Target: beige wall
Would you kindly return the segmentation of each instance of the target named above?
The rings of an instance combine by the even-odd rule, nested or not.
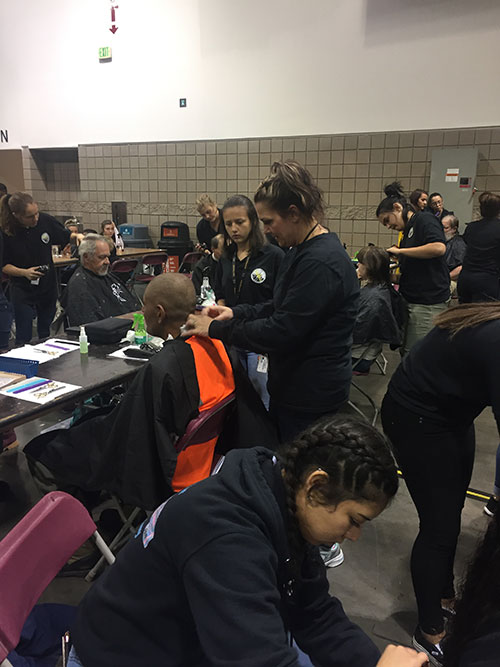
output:
[[[153,242],[158,242],[161,223],[167,220],[188,222],[195,239],[194,229],[198,218],[194,203],[197,195],[205,191],[214,196],[221,205],[227,196],[237,193],[253,195],[260,180],[267,175],[273,160],[294,158],[309,168],[325,194],[327,226],[337,232],[351,254],[369,242],[388,247],[393,241],[394,235],[380,226],[375,217],[375,209],[382,197],[384,184],[399,178],[407,192],[418,187],[428,188],[433,148],[478,146],[480,159],[476,184],[479,190],[488,189],[500,191],[500,127],[404,132],[190,142],[83,145],[79,146],[79,174],[74,165],[57,165],[53,171],[54,178],[48,191],[28,148],[22,149],[26,188],[32,191],[42,209],[57,215],[76,215],[87,226],[98,228],[98,224],[111,214],[111,201],[127,201],[129,222],[148,225]]]
[[[0,151],[0,181],[6,185],[9,192],[23,191],[25,186],[24,181],[23,163],[21,150],[4,150],[6,149]]]

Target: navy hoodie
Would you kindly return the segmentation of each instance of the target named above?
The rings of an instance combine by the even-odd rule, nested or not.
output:
[[[316,547],[307,548],[299,577],[295,579],[286,566],[289,554],[286,527],[285,493],[280,468],[272,452],[263,448],[230,451],[219,474],[201,482],[172,497],[157,509],[82,601],[72,635],[77,653],[85,667],[137,667],[209,667],[297,667],[297,654],[286,639],[289,630],[317,667],[373,667],[379,659],[379,651],[365,633],[348,619],[338,599],[329,596],[326,572]]]

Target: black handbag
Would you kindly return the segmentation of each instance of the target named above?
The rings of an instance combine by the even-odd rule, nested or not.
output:
[[[103,320],[87,324],[85,328],[89,342],[93,344],[111,344],[119,342],[126,334],[128,330],[132,328],[133,320],[115,317],[110,317]]]

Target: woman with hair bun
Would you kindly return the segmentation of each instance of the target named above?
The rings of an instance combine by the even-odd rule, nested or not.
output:
[[[160,506],[119,554],[116,562],[93,586],[83,600],[71,632],[73,644],[68,666],[103,667],[111,664],[126,667],[138,665],[276,667],[299,667],[302,663],[289,637],[318,665],[344,667],[415,667],[425,664],[427,657],[404,647],[389,647],[382,657],[370,638],[347,617],[339,600],[329,595],[329,583],[316,546],[324,541],[358,540],[364,524],[380,515],[398,490],[397,472],[384,436],[368,424],[350,419],[327,419],[305,431],[277,455],[262,447],[230,451],[219,473],[178,493]]]
[[[457,289],[460,303],[469,303],[500,299],[500,196],[491,192],[483,192],[479,198],[481,219],[468,224],[463,236],[467,249],[458,281]]]
[[[323,415],[334,413],[348,397],[352,373],[351,362],[352,334],[358,307],[359,285],[354,268],[336,234],[327,232],[319,223],[323,214],[322,194],[308,171],[295,161],[273,163],[270,176],[261,183],[254,197],[257,211],[267,233],[273,235],[282,248],[289,249],[284,258],[275,285],[272,299],[256,305],[237,305],[233,308],[218,306],[209,308],[201,315],[193,315],[188,318],[185,335],[208,335],[240,348],[269,354],[268,387],[270,398],[270,413],[276,424],[282,441],[289,440]]]
[[[429,212],[425,211],[416,212],[406,199],[400,183],[395,182],[386,186],[384,191],[386,195],[377,208],[376,214],[382,226],[404,234],[399,246],[395,245],[388,248],[388,252],[398,258],[401,273],[399,281],[401,294],[407,302],[408,318],[403,337],[401,352],[403,356],[409,351],[416,341],[424,336],[433,327],[433,318],[447,307],[450,297],[450,276],[445,259],[446,247],[444,232],[441,222]]]

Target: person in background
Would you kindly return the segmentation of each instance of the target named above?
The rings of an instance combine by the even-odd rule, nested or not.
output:
[[[415,212],[422,211],[426,209],[428,200],[428,193],[421,189],[416,189],[409,195],[409,200],[412,207]]]
[[[214,290],[217,267],[223,250],[224,238],[223,234],[218,234],[212,238],[210,243],[211,253],[202,257],[195,266],[191,278],[197,295],[199,296],[204,277],[208,277],[210,285]]]
[[[12,305],[7,299],[4,292],[2,280],[0,283],[0,352],[4,352],[8,349],[13,317]],[[0,230],[0,276],[3,268],[3,251],[4,239],[3,234]]]
[[[216,203],[208,194],[201,194],[196,201],[196,209],[202,217],[197,224],[196,232],[200,249],[208,251],[211,246],[211,239],[216,235],[223,232],[221,212]]]
[[[468,569],[467,575],[455,608],[456,614],[451,620],[450,632],[445,644],[444,667],[498,667],[500,655],[500,515],[498,512],[489,525],[483,540],[477,549],[474,557]]]
[[[4,183],[0,183],[0,198],[8,194],[8,190],[6,185]]]
[[[353,265],[335,233],[323,232],[319,222],[323,214],[323,198],[309,171],[295,161],[275,162],[269,176],[261,183],[254,197],[257,211],[267,233],[275,237],[282,248],[287,249],[275,286],[272,300],[254,305],[240,304],[233,307],[215,306],[188,318],[185,335],[195,334],[213,337],[240,348],[269,354],[268,387],[270,398],[270,413],[278,429],[281,441],[287,442],[323,415],[334,413],[348,398],[352,374],[351,356],[352,334],[359,302],[359,285]]]
[[[401,272],[399,278],[400,292],[407,303],[408,316],[403,335],[401,354],[406,354],[419,338],[423,337],[433,327],[433,317],[447,308],[450,297],[450,277],[444,256],[446,251],[445,238],[442,224],[430,213],[423,211],[416,213],[406,200],[400,183],[395,182],[385,187],[386,197],[382,200],[377,209],[376,214],[381,224],[388,229],[404,233],[399,247],[395,245],[388,248],[388,252],[397,258]]]
[[[77,268],[70,280],[64,293],[62,302],[70,327],[97,321],[110,317],[133,312],[141,308],[139,300],[119,280],[114,278],[108,273],[109,269],[110,245],[112,241],[101,236],[88,234],[82,241],[79,248],[79,252],[81,265]]]
[[[459,221],[455,215],[450,214],[442,217],[442,223],[446,241],[446,249],[445,260],[450,272],[451,290],[453,295],[456,291],[456,283],[460,274],[466,251],[466,245],[462,236],[458,233]]]
[[[56,275],[52,255],[52,245],[66,246],[73,238],[77,244],[83,239],[83,235],[69,232],[53,217],[44,213],[39,213],[38,205],[29,194],[18,192],[11,195],[5,195],[0,202],[0,224],[4,239],[3,271],[11,278],[11,301],[13,305],[16,325],[16,344],[30,343],[32,336],[32,319],[37,316],[37,329],[39,338],[45,338],[49,336],[50,327],[56,311],[57,291]]]
[[[125,246],[122,236],[115,224],[113,220],[104,220],[101,224],[101,234],[106,237],[110,238],[112,240],[117,251],[123,250]]]
[[[491,192],[483,192],[479,198],[481,219],[468,223],[463,237],[466,247],[462,270],[459,276],[457,288],[460,303],[468,303],[500,299],[500,196]]]
[[[360,303],[353,334],[352,361],[355,374],[367,374],[376,359],[382,351],[384,342],[396,346],[401,345],[401,326],[404,322],[399,322],[403,308],[402,298],[391,285],[390,257],[386,250],[372,246],[368,246],[361,249],[357,254],[358,263],[357,270],[358,279],[367,283],[361,288],[360,297]]]
[[[111,663],[123,667],[147,663],[153,665],[278,665],[299,666],[297,651],[289,642],[289,633],[315,664],[341,667],[405,667],[423,665],[427,658],[403,647],[392,647],[383,658],[369,637],[347,617],[339,600],[328,595],[329,584],[316,547],[324,538],[358,540],[364,523],[379,515],[397,492],[398,478],[385,438],[369,425],[351,420],[334,421],[330,418],[308,430],[283,449],[279,457],[263,447],[229,452],[219,473],[186,489],[161,505],[118,555],[116,563],[96,582],[81,602],[72,632],[73,645],[68,667],[79,665],[102,667]]]
[[[65,247],[61,249],[61,255],[65,255],[73,257],[78,257],[78,247],[76,243],[68,243]],[[75,218],[71,218],[65,221],[64,226],[70,233],[78,234],[79,230],[78,222]]]
[[[434,664],[442,664],[443,640],[445,635],[444,618],[452,613],[455,601],[453,567],[457,542],[460,531],[461,515],[473,469],[475,446],[474,420],[487,406],[491,406],[497,425],[500,429],[500,356],[497,349],[500,336],[500,302],[457,305],[439,314],[435,321],[436,326],[422,339],[418,341],[396,370],[389,384],[381,409],[382,425],[394,448],[394,453],[419,516],[419,530],[411,555],[411,572],[418,610],[418,622],[413,641],[415,648],[429,652]]]
[[[83,231],[83,235],[85,236],[88,234],[97,234],[97,232],[95,229],[89,228],[85,228]]]
[[[236,195],[227,199],[222,209],[222,216],[224,227],[224,242],[222,256],[217,267],[215,293],[218,305],[234,307],[240,304],[257,305],[272,300],[277,277],[284,254],[283,250],[267,242],[255,206],[247,196]],[[257,392],[265,405],[269,409],[269,395],[266,387],[268,378],[267,371],[268,359],[262,354],[238,348],[240,360]]]
[[[428,199],[428,207],[430,211],[437,219],[441,221],[444,216],[451,215],[453,214],[453,211],[449,211],[444,208],[443,199],[440,193],[435,192],[431,193]]]

